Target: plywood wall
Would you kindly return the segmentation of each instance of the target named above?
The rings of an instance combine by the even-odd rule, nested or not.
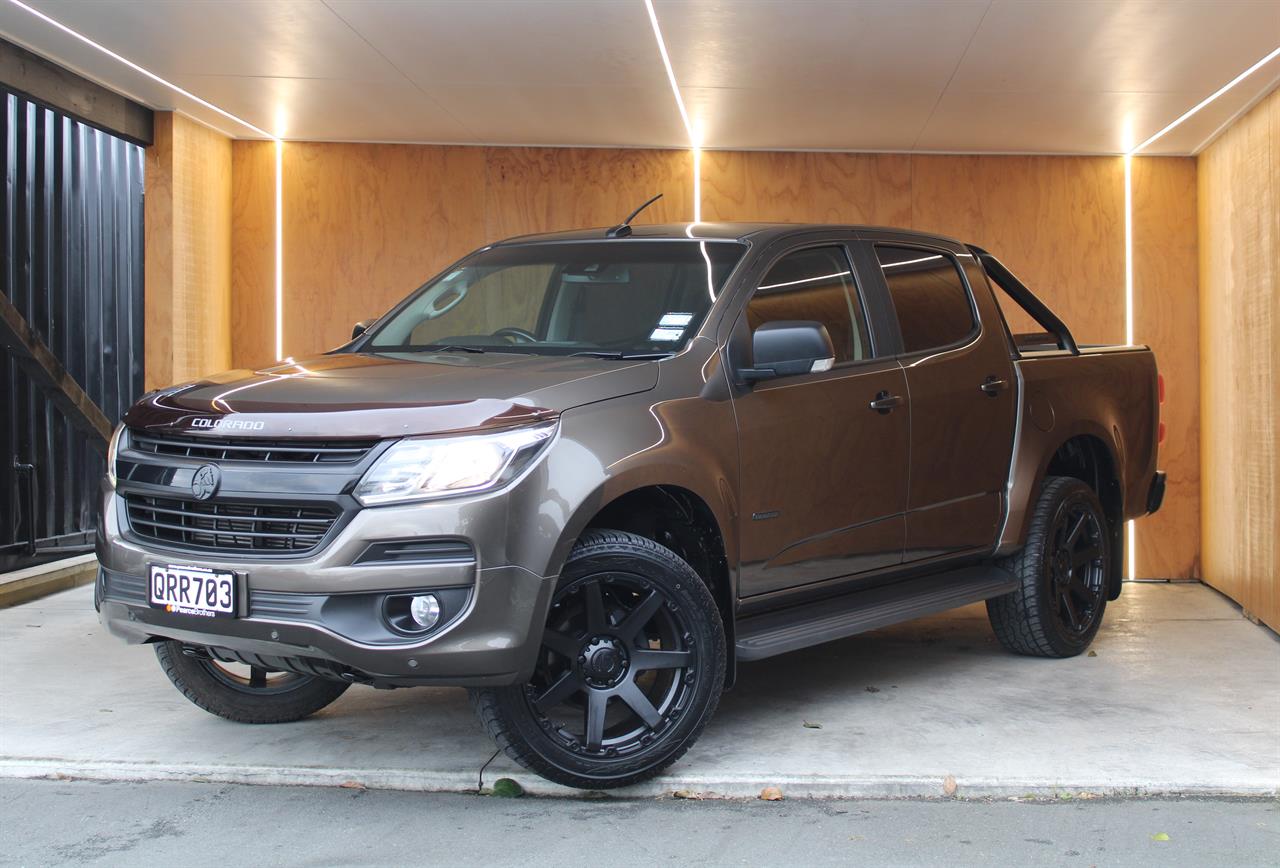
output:
[[[457,147],[288,143],[283,152],[285,354],[300,357],[344,343],[354,321],[380,313],[446,264],[486,241],[521,233],[609,225],[657,191],[665,194],[638,222],[681,221],[693,217],[692,161],[687,151]],[[702,219],[870,223],[937,231],[981,244],[994,252],[1062,314],[1083,342],[1121,342],[1124,338],[1124,172],[1119,157],[977,157],[709,151],[702,156]],[[1143,220],[1135,237],[1136,340],[1153,344],[1170,379],[1170,444],[1161,463],[1171,472],[1170,496],[1162,513],[1139,525],[1137,569],[1142,576],[1196,576],[1198,547],[1198,474],[1194,160],[1151,158],[1134,161],[1135,212]],[[274,145],[235,141],[233,216],[233,360],[237,366],[255,366],[274,360]]]
[[[656,192],[665,195],[636,222],[680,221],[692,215],[692,165],[687,152],[647,150],[447,147],[329,143],[287,143],[283,149],[284,280],[284,353],[299,358],[337,346],[349,338],[353,322],[379,315],[443,267],[487,241],[513,235],[574,227],[613,224]],[[235,180],[233,266],[236,284],[233,355],[237,366],[256,366],[274,360],[274,144],[238,140],[233,147]]]
[[[156,113],[154,145],[147,149],[145,214],[146,264],[145,289],[145,377],[148,389],[222,370],[230,366],[232,149],[230,139],[180,114]]]
[[[993,252],[1065,319],[1082,343],[1123,343],[1125,333],[1124,163],[1119,157],[961,156],[814,153],[710,152],[703,157],[703,219],[865,223],[906,227],[945,234],[978,244]],[[1153,346],[1169,387],[1164,416],[1169,432],[1160,463],[1170,474],[1169,494],[1162,512],[1138,524],[1136,570],[1143,577],[1185,578],[1198,576],[1199,494],[1195,160],[1188,158],[1137,158],[1133,162],[1135,340]]]
[[[1280,422],[1280,91],[1275,91],[1202,152],[1198,159],[1201,310],[1201,386],[1203,571],[1205,580],[1241,603],[1245,610],[1280,632],[1280,447],[1277,443],[1277,427]]]

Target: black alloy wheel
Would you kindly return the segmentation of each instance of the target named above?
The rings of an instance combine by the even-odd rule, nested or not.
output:
[[[615,757],[639,752],[668,730],[686,709],[698,678],[698,649],[677,600],[661,586],[633,573],[609,572],[583,577],[557,590],[534,678],[524,689],[531,711],[543,727],[569,750],[586,756]]]
[[[1098,516],[1085,501],[1078,499],[1062,504],[1056,512],[1050,535],[1052,543],[1046,550],[1044,571],[1059,622],[1064,629],[1077,636],[1087,633],[1100,616],[1106,591],[1105,584],[1106,571],[1104,560],[1106,549],[1103,528]]]
[[[174,641],[160,641],[154,647],[157,658],[169,679],[189,701],[209,712],[236,722],[257,724],[290,722],[302,719],[332,703],[348,689],[349,683],[299,673],[274,671],[263,667],[215,660],[207,649],[187,645]]]
[[[1045,480],[1031,516],[1024,548],[999,564],[1018,581],[1014,591],[987,601],[988,615],[997,638],[1006,649],[1023,655],[1061,658],[1079,655],[1089,646],[1101,625],[1111,581],[1110,523],[1094,490],[1083,481],[1072,477],[1050,477]]]
[[[472,690],[472,702],[483,725],[510,757],[548,780],[577,788],[611,788],[638,782],[661,772],[689,748],[712,716],[723,686],[726,663],[725,639],[720,613],[704,580],[679,555],[647,538],[621,531],[593,530],[582,535],[561,572],[529,680],[525,684]]]

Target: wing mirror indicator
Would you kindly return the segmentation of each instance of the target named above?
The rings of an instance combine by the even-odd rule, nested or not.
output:
[[[740,369],[738,373],[741,380],[746,383],[777,377],[828,371],[833,367],[835,354],[831,339],[825,325],[815,321],[774,321],[762,325],[752,334],[753,367]]]

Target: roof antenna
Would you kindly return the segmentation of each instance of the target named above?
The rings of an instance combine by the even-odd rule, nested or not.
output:
[[[629,236],[632,232],[630,224],[633,219],[645,209],[662,197],[663,194],[659,193],[645,202],[631,213],[622,223],[611,228],[606,231],[605,237],[610,238],[616,238]]]

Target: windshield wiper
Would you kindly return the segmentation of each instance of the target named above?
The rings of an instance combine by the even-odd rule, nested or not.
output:
[[[487,351],[479,347],[460,345],[438,345],[436,346],[431,346],[428,351],[433,352],[464,352],[482,354]]]
[[[573,356],[582,356],[614,360],[657,360],[671,357],[675,353],[669,352],[627,353],[620,351],[582,351],[569,354]]]

